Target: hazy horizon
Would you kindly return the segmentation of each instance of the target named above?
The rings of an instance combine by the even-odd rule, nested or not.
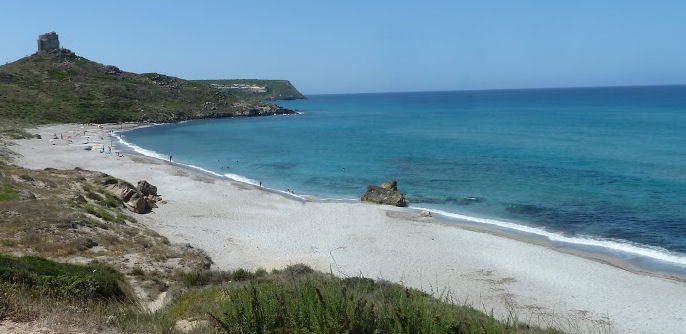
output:
[[[543,2],[523,4],[503,1],[402,3],[392,2],[327,4],[311,1],[292,2],[230,3],[215,2],[193,5],[157,1],[141,3],[126,1],[115,3],[73,2],[8,3],[0,16],[0,28],[7,33],[0,35],[0,62],[10,62],[35,52],[37,35],[54,30],[59,34],[61,45],[93,61],[114,65],[131,72],[157,72],[188,79],[219,79],[244,78],[289,80],[302,92],[309,95],[328,94],[590,87],[676,85],[686,84],[686,46],[674,39],[686,31],[686,23],[679,14],[686,12],[686,2],[666,1],[659,4],[630,1],[603,3],[588,1],[555,4]]]

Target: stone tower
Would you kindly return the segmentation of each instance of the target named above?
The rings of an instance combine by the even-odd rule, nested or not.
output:
[[[38,53],[43,54],[51,50],[56,50],[60,48],[59,44],[58,35],[53,31],[45,34],[39,35],[38,40]]]

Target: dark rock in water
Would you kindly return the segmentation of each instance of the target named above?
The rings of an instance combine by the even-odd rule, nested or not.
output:
[[[388,189],[395,191],[397,191],[397,181],[393,180],[384,183],[380,185],[381,188]]]
[[[157,187],[152,185],[146,181],[144,180],[140,180],[137,185],[137,189],[143,193],[143,195],[151,195],[156,196],[157,194]]]
[[[369,185],[367,188],[367,190],[360,200],[374,203],[380,204],[391,205],[402,207],[407,205],[404,194],[398,191],[397,192],[397,182],[393,181],[384,183],[384,185],[390,188],[385,188],[381,186]],[[396,189],[396,190],[390,189],[392,188]]]
[[[35,134],[34,137],[36,139],[42,139],[42,136],[39,134]]]

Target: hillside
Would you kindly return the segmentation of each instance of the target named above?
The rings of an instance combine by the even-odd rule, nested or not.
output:
[[[111,122],[134,121],[167,122],[201,118],[212,118],[238,116],[254,116],[293,113],[289,110],[270,104],[252,101],[220,90],[204,84],[155,73],[137,74],[123,71],[114,66],[107,66],[81,57],[66,49],[59,49],[41,54],[35,54],[0,67],[0,118],[28,121],[34,123],[65,122]]]
[[[288,80],[268,80],[246,79],[232,79],[230,80],[194,80],[197,82],[204,83],[228,93],[241,97],[249,99],[265,101],[284,100],[305,99],[306,97],[299,92]]]

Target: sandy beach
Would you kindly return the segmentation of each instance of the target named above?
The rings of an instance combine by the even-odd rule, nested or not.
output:
[[[108,130],[120,128],[64,124],[30,130],[42,135],[43,139],[19,140],[10,148],[20,154],[16,164],[29,168],[81,168],[100,171],[133,182],[144,179],[157,186],[166,203],[149,214],[139,216],[138,220],[176,243],[187,243],[207,251],[214,261],[216,269],[234,269],[281,268],[289,264],[304,263],[316,269],[342,276],[361,276],[398,282],[436,294],[449,292],[457,303],[466,303],[502,318],[514,315],[521,321],[558,327],[574,332],[659,333],[680,333],[686,328],[686,282],[633,272],[619,267],[558,251],[544,246],[464,228],[404,209],[360,203],[330,203],[298,201],[251,185],[213,177],[159,160],[127,153],[122,157],[116,156],[117,146],[109,154],[83,148],[98,143],[110,144]],[[72,136],[72,144],[60,139],[50,143],[52,133]]]

